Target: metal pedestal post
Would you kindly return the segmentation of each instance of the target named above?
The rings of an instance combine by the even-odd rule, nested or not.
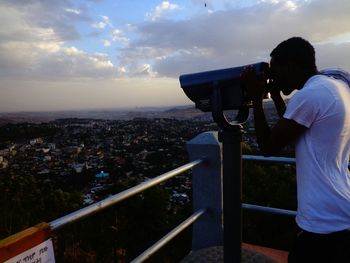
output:
[[[241,155],[241,146],[243,130],[241,125],[237,124],[232,126],[231,129],[221,131],[219,135],[219,139],[223,144],[223,202],[224,224],[224,263],[241,263],[241,243],[242,239],[241,222],[241,194],[242,190],[241,181],[242,168]]]

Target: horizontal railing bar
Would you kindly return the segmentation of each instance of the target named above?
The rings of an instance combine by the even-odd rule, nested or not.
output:
[[[292,216],[294,216],[293,217],[297,215],[297,213],[296,211],[281,209],[268,207],[255,205],[249,204],[244,203],[243,205],[242,203],[242,208],[249,210],[253,210],[254,211],[270,213],[283,215]]]
[[[245,160],[263,161],[272,162],[292,163],[294,163],[296,162],[296,160],[295,158],[283,157],[272,157],[274,156],[268,157],[252,155],[242,155],[242,159]]]
[[[173,170],[141,183],[142,184],[137,185],[126,190],[95,203],[57,219],[49,223],[52,230],[56,230],[65,225],[72,223],[85,217],[91,215],[104,209],[121,201],[139,193],[149,188],[167,180],[190,169],[203,162],[204,160],[200,159],[191,162],[187,164],[181,166]]]
[[[273,162],[290,163],[296,163],[296,158],[284,157],[277,157],[273,156],[269,157],[260,156],[252,155],[242,155],[242,159],[245,160],[263,161],[269,162]],[[350,162],[349,160],[348,166],[350,169]]]
[[[158,251],[165,245],[175,237],[189,226],[194,222],[202,215],[206,212],[206,209],[200,209],[194,213],[188,218],[170,232],[141,254],[138,257],[131,261],[131,263],[136,263],[143,262],[149,258],[155,253]]]

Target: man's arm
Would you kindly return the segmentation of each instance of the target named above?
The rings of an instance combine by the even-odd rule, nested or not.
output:
[[[281,95],[280,90],[274,89],[276,90],[271,90],[270,92],[272,100],[274,101],[275,107],[280,118],[282,118],[284,114],[286,107],[285,103]]]
[[[292,143],[307,129],[305,126],[301,125],[294,121],[282,117],[271,130],[267,123],[262,105],[262,100],[260,101],[255,101],[253,110],[254,112],[254,121],[257,140],[259,147],[261,151],[264,156],[270,156],[275,154],[282,150],[286,146]]]
[[[307,128],[305,126],[301,125],[294,121],[282,117],[285,110],[285,105],[281,95],[275,96],[276,107],[281,118],[271,130],[268,126],[263,108],[263,101],[264,85],[267,85],[257,79],[254,72],[249,68],[242,74],[241,79],[246,88],[249,95],[252,98],[253,102],[254,122],[257,140],[260,150],[264,156],[270,156],[276,154],[289,144],[293,143]]]

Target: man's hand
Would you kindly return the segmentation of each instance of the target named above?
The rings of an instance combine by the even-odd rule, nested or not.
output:
[[[254,103],[259,102],[261,102],[264,96],[265,93],[266,95],[267,81],[266,79],[263,75],[263,78],[259,79],[258,78],[253,68],[254,67],[249,66],[247,67],[246,67],[242,73],[240,78],[241,84],[245,89],[247,92],[248,96],[252,99]]]
[[[267,91],[267,81],[265,77],[259,80],[252,67],[247,67],[243,72],[241,76],[241,85],[243,85],[253,102],[254,121],[257,140],[261,151],[264,156],[270,156],[276,154],[286,146],[298,138],[307,128],[291,120],[289,120],[282,117],[284,111],[285,105],[280,93],[279,87],[274,87],[273,94],[273,99],[281,119],[277,123],[270,131],[270,129],[267,123],[262,105],[262,102],[264,95]]]
[[[268,90],[274,103],[278,114],[280,118],[282,118],[284,114],[286,107],[285,103],[281,95],[281,91],[278,86],[274,83],[274,81],[270,79],[270,81],[268,85]]]

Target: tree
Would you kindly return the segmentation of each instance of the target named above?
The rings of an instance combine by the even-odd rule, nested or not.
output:
[[[27,174],[20,175],[16,173],[7,170],[0,173],[0,209],[1,213],[0,222],[0,237],[3,238],[40,222],[44,215],[44,208],[41,196],[41,192],[37,182],[33,175]]]

